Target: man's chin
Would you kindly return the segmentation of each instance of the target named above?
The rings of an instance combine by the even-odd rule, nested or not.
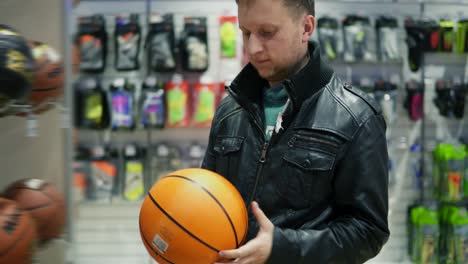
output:
[[[274,76],[274,75],[272,71],[271,70],[259,69],[257,67],[257,71],[261,78],[262,76],[262,78],[267,80],[272,79],[270,78]]]

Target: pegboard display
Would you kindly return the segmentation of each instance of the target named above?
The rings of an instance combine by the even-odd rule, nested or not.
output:
[[[438,53],[426,53],[422,70],[414,71],[410,69],[406,32],[404,27],[407,16],[417,19],[423,14],[437,19],[443,17],[456,21],[462,17],[459,6],[454,3],[427,2],[422,8],[421,1],[316,1],[316,18],[328,17],[337,21],[336,31],[329,34],[336,34],[336,46],[327,59],[341,79],[367,92],[381,104],[387,121],[387,137],[390,159],[390,205],[389,220],[391,236],[381,253],[368,263],[411,263],[407,253],[408,236],[406,228],[407,207],[421,194],[412,170],[415,159],[410,147],[421,140],[429,146],[425,151],[425,156],[430,157],[430,152],[438,141],[454,135],[458,137],[468,134],[466,124],[460,119],[441,117],[433,99],[437,96],[436,84],[438,80],[448,80],[458,83],[468,82],[466,71],[467,55],[454,52]],[[187,81],[191,98],[197,82],[215,84],[218,90],[216,97],[217,104],[222,97],[223,85],[228,84],[242,68],[245,62],[242,50],[242,35],[238,28],[233,29],[236,35],[235,49],[230,48],[234,58],[221,51],[222,21],[237,16],[235,1],[164,0],[147,2],[143,1],[83,1],[73,12],[72,32],[77,33],[79,17],[100,14],[105,18],[108,41],[105,70],[99,73],[81,72],[73,78],[76,82],[91,78],[98,80],[103,89],[105,97],[112,102],[112,85],[124,79],[134,84],[134,100],[138,104],[144,92],[143,87],[149,76],[165,84],[172,82],[178,84]],[[153,263],[142,244],[138,227],[138,217],[142,194],[165,172],[182,167],[197,166],[208,140],[209,125],[195,126],[192,119],[186,124],[167,125],[167,119],[163,127],[146,128],[140,123],[129,129],[112,129],[113,117],[109,116],[107,125],[99,129],[79,127],[78,141],[87,154],[78,162],[93,162],[112,159],[111,167],[117,171],[94,174],[104,177],[118,178],[118,184],[101,186],[95,184],[104,196],[89,193],[83,185],[75,186],[75,198],[78,210],[75,221],[74,263],[81,264],[108,263]],[[150,31],[146,18],[154,13],[172,15],[175,43],[179,43],[183,35],[186,17],[202,17],[206,20],[207,68],[197,71],[187,71],[179,55],[174,69],[156,71],[150,67],[146,40]],[[136,20],[141,28],[141,38],[138,69],[126,71],[116,70],[114,34],[116,17],[131,14],[139,15]],[[140,180],[141,188],[139,196],[129,196],[126,187],[126,161],[135,159],[129,158],[126,151],[127,144],[134,144],[143,150],[142,156],[138,156],[142,168]],[[376,45],[378,36],[375,29],[381,16],[390,14],[395,18],[397,26],[389,36],[395,36],[392,46],[383,48],[392,50],[395,55],[389,59],[382,58],[377,51],[382,48]],[[409,82],[422,80],[425,87],[421,102],[416,106]],[[360,34],[367,36],[368,55],[361,53],[356,43],[349,43]],[[96,146],[100,146],[106,154],[95,160],[88,158],[96,154]],[[426,119],[425,123],[413,112],[423,106]],[[366,27],[357,29],[353,23],[356,19],[366,21]],[[159,171],[158,158],[166,162],[163,172]],[[311,39],[319,41],[318,28]],[[81,169],[79,175],[85,175],[90,168]],[[138,122],[142,118],[137,111],[134,116]],[[424,128],[426,132],[423,138],[420,132]],[[467,5],[462,5],[464,11],[468,11]],[[182,149],[179,156],[175,148]],[[179,103],[185,95],[176,99]]]

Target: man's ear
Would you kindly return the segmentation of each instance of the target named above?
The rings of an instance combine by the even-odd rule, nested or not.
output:
[[[306,15],[305,17],[304,15],[303,26],[303,37],[302,42],[304,43],[308,42],[312,35],[315,29],[315,27],[316,21],[314,16],[310,15]]]

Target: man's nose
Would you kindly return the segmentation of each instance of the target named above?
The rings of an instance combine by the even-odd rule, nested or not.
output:
[[[249,39],[248,40],[248,47],[247,45],[249,55],[254,55],[263,51],[263,46],[259,39],[254,35],[256,34],[251,34]]]

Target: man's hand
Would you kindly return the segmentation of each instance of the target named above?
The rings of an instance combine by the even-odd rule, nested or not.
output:
[[[245,264],[262,264],[266,262],[269,257],[271,253],[273,240],[273,236],[274,226],[272,222],[267,218],[263,212],[259,207],[258,203],[252,202],[251,208],[252,212],[256,219],[259,225],[259,231],[256,237],[244,245],[236,249],[232,250],[226,250],[219,253],[220,257],[224,259],[233,259],[229,262],[224,262],[222,263]],[[219,264],[222,262],[218,262],[214,264]]]

